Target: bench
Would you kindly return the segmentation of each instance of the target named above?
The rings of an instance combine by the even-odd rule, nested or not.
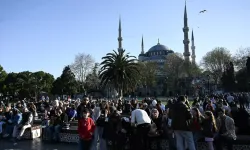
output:
[[[60,140],[61,142],[72,143],[78,143],[79,139],[77,128],[77,126],[70,126],[70,129],[62,129],[60,134],[59,137],[60,135]],[[41,129],[43,130],[42,135],[42,140],[47,141],[49,140],[48,136],[45,130],[45,128]]]
[[[30,128],[27,128],[24,133],[22,137],[22,139],[26,139],[30,140],[41,137],[41,133],[42,131],[40,125],[34,125]]]

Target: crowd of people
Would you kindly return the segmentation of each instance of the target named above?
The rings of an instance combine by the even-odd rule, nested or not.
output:
[[[11,105],[7,104],[6,106],[3,102],[1,102],[0,111],[0,136],[1,134],[3,138],[6,138],[11,137],[15,145],[17,144],[16,140],[20,140],[24,133],[27,128],[31,128],[33,124],[34,118],[37,117],[36,108],[36,107],[33,102],[29,103],[26,103],[24,100],[22,101],[17,102],[16,106]],[[4,126],[4,131],[3,129]]]
[[[161,139],[167,139],[169,144],[169,150],[197,150],[198,145],[198,141],[206,142],[209,150],[222,150],[224,145],[229,150],[233,150],[233,141],[237,139],[237,134],[250,134],[249,114],[248,111],[250,99],[250,94],[246,93],[232,94],[214,95],[203,97],[195,98],[190,105],[187,96],[179,96],[168,100],[166,105],[154,98],[146,98],[140,101],[135,99],[127,100],[123,99],[113,100],[103,100],[101,99],[93,101],[86,97],[81,100],[78,99],[74,101],[70,99],[64,100],[54,100],[44,99],[36,103],[32,103],[18,102],[16,106],[12,107],[5,105],[8,107],[0,107],[0,133],[4,132],[3,137],[7,137],[11,135],[15,141],[21,138],[26,128],[31,127],[35,116],[37,116],[37,110],[43,114],[42,121],[42,125],[45,129],[50,141],[56,142],[60,142],[60,135],[61,130],[71,129],[71,122],[78,122],[79,146],[79,150],[137,150],[141,149],[145,150],[149,149],[152,142],[156,143],[157,149],[162,149],[161,144]],[[4,125],[4,130],[2,130],[2,125]]]

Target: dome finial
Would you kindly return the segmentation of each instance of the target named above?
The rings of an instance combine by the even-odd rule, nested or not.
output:
[[[159,39],[158,37],[158,44],[160,44]]]

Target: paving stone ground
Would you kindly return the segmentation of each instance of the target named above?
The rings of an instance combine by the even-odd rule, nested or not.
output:
[[[0,139],[0,150],[77,150],[78,148],[77,144],[59,143],[52,143],[42,142],[40,138],[36,138],[38,139],[30,140],[19,141],[18,144],[14,146],[12,142],[8,140],[4,140]]]

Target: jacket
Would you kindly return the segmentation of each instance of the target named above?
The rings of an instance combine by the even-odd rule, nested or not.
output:
[[[24,125],[30,125],[28,124],[32,125],[33,123],[33,116],[31,112],[26,112],[22,114],[22,119],[21,124]]]
[[[18,114],[14,116],[13,115],[13,120],[12,121],[13,125],[19,125],[21,123],[22,119],[22,114]]]
[[[231,138],[235,140],[236,140],[237,137],[235,132],[235,128],[234,121],[231,117],[227,116],[224,117],[226,117],[225,122],[225,126],[227,131],[225,132],[227,133],[223,133],[222,136],[227,136],[225,137]],[[217,125],[218,129],[220,129],[222,121],[220,117],[218,117],[217,120]]]
[[[93,134],[95,129],[95,125],[94,121],[90,118],[84,119],[86,118],[82,118],[78,120],[78,131],[80,139],[85,140],[91,140],[93,138]]]
[[[212,123],[213,122],[208,121],[210,120],[204,119],[202,125],[202,130],[203,128],[202,132],[205,137],[212,138],[214,137],[214,133],[216,132]]]
[[[173,130],[179,130],[186,131],[190,131],[190,127],[191,123],[192,115],[188,106],[185,104],[181,102],[178,102],[172,106],[174,107],[170,109],[169,112],[169,119],[172,119],[171,126]]]

